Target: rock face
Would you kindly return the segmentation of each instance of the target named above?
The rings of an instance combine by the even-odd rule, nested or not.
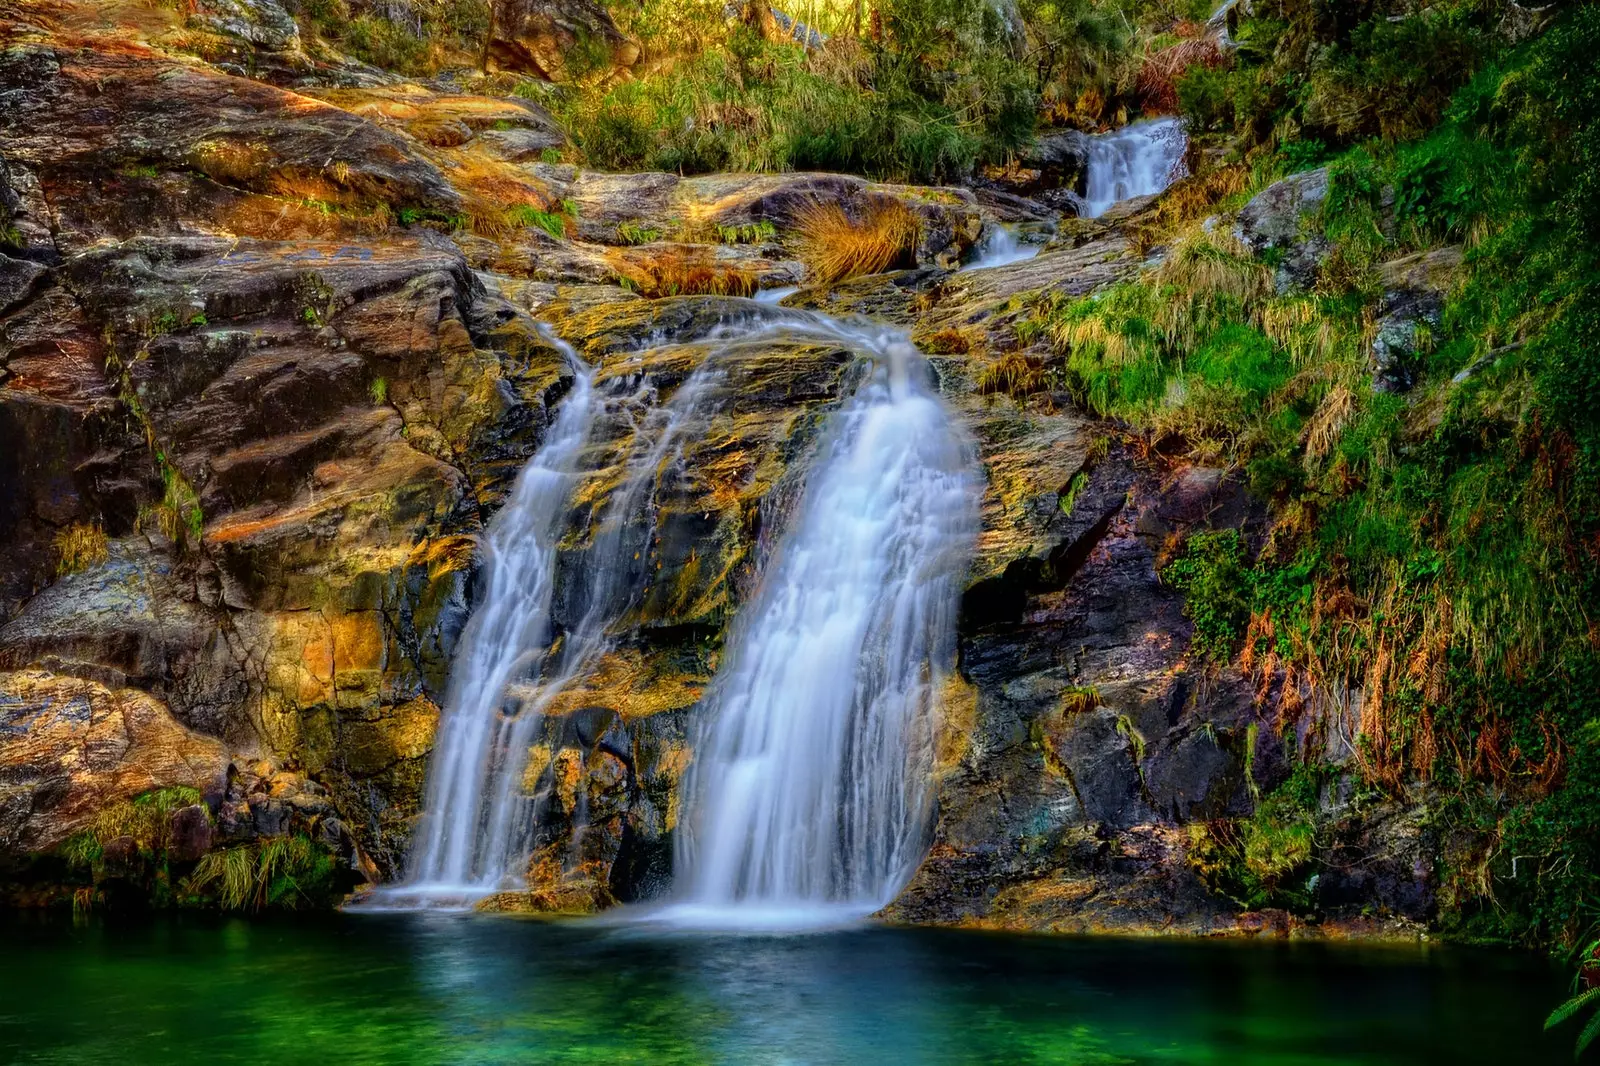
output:
[[[988,482],[939,753],[939,818],[929,858],[888,915],[900,920],[1048,929],[1254,929],[1191,871],[1187,826],[1244,813],[1286,770],[1271,702],[1236,671],[1195,661],[1180,600],[1157,573],[1184,534],[1216,526],[1252,530],[1259,517],[1232,475],[1142,459],[1041,380],[1018,401],[987,385],[1003,362],[1036,356],[1016,336],[1029,297],[1092,295],[1160,255],[1129,240],[1146,202],[1065,229],[1038,258],[983,272],[952,272],[998,216],[1046,225],[1050,209],[1008,194],[890,186],[837,175],[604,175],[538,161],[563,135],[537,106],[266,62],[296,47],[264,1],[206,5],[202,17],[254,48],[271,85],[167,49],[171,12],[141,13],[148,40],[123,29],[118,8],[83,10],[71,36],[41,6],[0,11],[0,302],[0,800],[0,864],[20,870],[118,806],[162,793],[166,855],[181,863],[268,837],[307,836],[374,880],[403,869],[458,642],[477,597],[480,538],[574,384],[569,343],[604,397],[562,525],[551,622],[565,639],[597,603],[611,614],[591,663],[551,704],[530,744],[518,790],[538,815],[525,892],[494,897],[493,910],[586,911],[652,895],[667,882],[698,707],[729,626],[790,514],[829,411],[856,385],[855,356],[835,344],[781,332],[729,342],[718,326],[784,314],[738,296],[805,281],[796,221],[811,204],[838,204],[850,219],[890,197],[921,220],[915,268],[801,291],[789,304],[886,319],[923,344],[949,407],[973,442]],[[1422,913],[1433,888],[1415,869],[1426,829],[1398,810],[1380,823],[1351,816],[1340,841],[1351,860],[1328,892]],[[587,41],[598,64],[636,60],[596,4],[531,2],[510,8],[495,53],[557,78],[551,58]],[[1298,176],[1247,207],[1239,226],[1251,246],[1302,256],[1302,220],[1325,196],[1326,174]],[[1396,264],[1386,346],[1426,316],[1449,263]],[[140,864],[139,843],[120,834],[102,842],[104,870],[126,880]],[[686,430],[657,457],[646,448],[664,410],[682,413]]]
[[[1416,372],[1414,361],[1424,344],[1426,331],[1440,326],[1446,296],[1460,275],[1463,251],[1453,246],[1416,254],[1385,264],[1382,273],[1383,295],[1378,308],[1379,316],[1372,346],[1373,386],[1377,392],[1407,392],[1415,382]]]
[[[35,670],[0,673],[0,736],[6,737],[4,765],[0,767],[0,848],[10,854],[51,849],[79,829],[105,807],[154,789],[182,786],[220,791],[226,784],[227,761],[224,744],[184,728],[158,699],[136,689],[118,688]]]
[[[1156,559],[1172,534],[1211,525],[1237,525],[1249,518],[1240,488],[1217,471],[1193,470],[1165,489],[1139,475],[1124,457],[1114,455],[1094,466],[1066,512],[1048,493],[1021,502],[1040,528],[1042,543],[969,591],[965,611],[961,672],[970,683],[969,732],[955,748],[940,790],[940,821],[930,858],[888,914],[895,919],[1066,931],[1156,928],[1208,933],[1233,926],[1233,909],[1213,899],[1184,864],[1183,823],[1249,813],[1244,751],[1253,742],[1252,771],[1266,788],[1282,771],[1282,753],[1261,720],[1251,689],[1239,679],[1213,678],[1188,656],[1188,628],[1178,596],[1157,580]]]

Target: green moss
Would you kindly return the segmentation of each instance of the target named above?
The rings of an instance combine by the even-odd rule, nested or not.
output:
[[[1278,907],[1301,913],[1315,911],[1314,882],[1319,860],[1317,798],[1329,772],[1310,764],[1299,764],[1290,778],[1265,800],[1258,800],[1254,813],[1247,818],[1192,823],[1188,828],[1188,862],[1208,888],[1246,908]],[[1246,742],[1253,745],[1253,735]]]

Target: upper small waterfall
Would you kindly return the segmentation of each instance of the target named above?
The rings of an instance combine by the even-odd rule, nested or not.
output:
[[[929,369],[903,333],[853,328],[818,315],[797,315],[785,328],[835,339],[872,358],[866,379],[833,417],[792,523],[767,566],[756,595],[736,619],[723,667],[706,700],[695,760],[685,790],[685,832],[680,838],[676,877],[679,903],[667,913],[690,921],[807,923],[820,911],[867,913],[887,903],[919,863],[925,843],[939,690],[953,663],[957,596],[976,534],[979,487],[967,448],[930,385]]]
[[[1119,201],[1162,192],[1174,181],[1188,174],[1184,159],[1188,144],[1187,134],[1181,119],[1161,118],[1131,124],[1118,130],[1088,138],[1087,183],[1080,213],[1085,217],[1099,217]]]
[[[1034,259],[1042,249],[1041,244],[1018,241],[1017,233],[1011,228],[1004,225],[992,224],[977,250],[974,258],[961,269],[969,271],[994,268]]]

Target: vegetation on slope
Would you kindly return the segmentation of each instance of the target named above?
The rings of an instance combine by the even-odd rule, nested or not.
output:
[[[1309,703],[1362,692],[1358,762],[1364,784],[1386,795],[1432,795],[1431,816],[1447,848],[1441,920],[1459,936],[1576,946],[1589,940],[1600,910],[1600,634],[1593,608],[1600,600],[1600,197],[1600,10],[1572,9],[1546,33],[1516,47],[1495,31],[1505,5],[1458,2],[1390,23],[1381,5],[1348,6],[1259,2],[1238,33],[1245,45],[1230,69],[1195,68],[1177,81],[1196,125],[1226,128],[1262,183],[1282,170],[1332,156],[1330,194],[1316,224],[1331,246],[1309,291],[1279,292],[1271,258],[1255,258],[1221,229],[1182,231],[1161,268],[1091,299],[1039,306],[1028,328],[1049,341],[1071,390],[1086,407],[1136,426],[1164,451],[1237,466],[1273,508],[1272,532],[1253,560],[1236,540],[1197,537],[1167,576],[1187,592],[1202,652],[1243,663],[1291,720]],[[1418,384],[1404,396],[1374,390],[1369,354],[1381,288],[1378,263],[1449,243],[1465,247],[1464,280],[1449,294],[1439,328],[1422,337]],[[1295,817],[1274,797],[1246,825],[1221,828],[1199,853],[1245,903],[1296,902],[1263,872],[1283,866],[1249,847],[1311,813],[1318,793],[1301,788]],[[1457,57],[1435,70],[1427,56]]]

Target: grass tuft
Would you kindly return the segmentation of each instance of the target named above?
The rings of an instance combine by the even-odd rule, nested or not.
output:
[[[855,218],[837,203],[810,203],[799,209],[794,218],[799,254],[815,282],[830,284],[856,276],[880,273],[893,267],[911,265],[922,234],[922,221],[917,213],[899,201],[889,197],[878,197],[868,201]]]
[[[91,523],[75,523],[57,533],[53,541],[58,560],[56,570],[58,577],[83,571],[106,562],[109,556],[107,535],[100,523],[96,521]]]

